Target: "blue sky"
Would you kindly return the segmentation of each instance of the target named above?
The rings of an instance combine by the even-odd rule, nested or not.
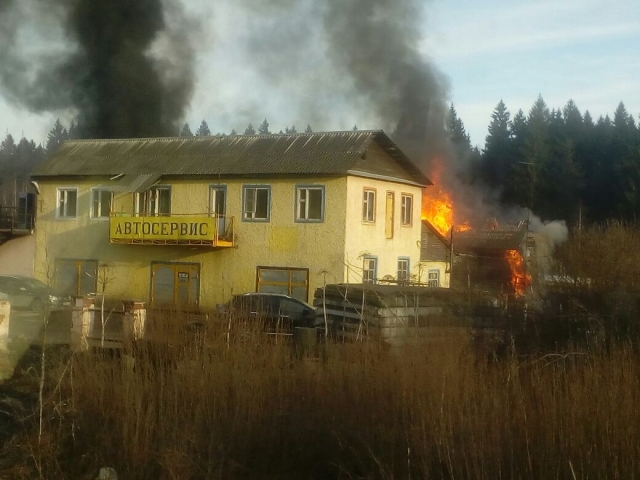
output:
[[[640,108],[640,2],[632,0],[559,0],[552,2],[486,0],[482,2],[447,0],[433,3],[430,24],[434,27],[425,36],[424,51],[430,52],[435,62],[450,79],[450,97],[471,135],[473,143],[483,145],[491,112],[499,100],[503,99],[513,115],[520,108],[527,112],[540,93],[550,108],[562,108],[570,98],[574,100],[582,112],[588,109],[594,118],[612,113],[621,100],[637,121]]]
[[[572,98],[583,112],[588,109],[593,117],[612,113],[622,100],[637,122],[640,107],[640,0],[558,0],[554,2],[514,0],[434,0],[428,3],[420,49],[449,79],[449,96],[471,136],[472,143],[483,147],[491,112],[502,98],[513,115],[519,108],[527,112],[540,93],[550,107],[561,108]],[[385,127],[359,103],[343,108],[335,107],[348,91],[348,80],[329,76],[322,68],[322,54],[306,51],[313,60],[290,69],[286,65],[287,76],[265,76],[253,63],[247,49],[251,39],[247,32],[259,29],[263,22],[279,22],[278,17],[253,19],[248,10],[221,2],[214,7],[204,0],[188,0],[190,10],[200,17],[206,27],[198,35],[197,87],[186,119],[194,128],[205,118],[213,131],[243,130],[248,122],[259,123],[265,116],[276,131],[294,123],[300,128],[311,122],[315,129],[349,129],[355,123],[361,128]],[[68,122],[73,112],[56,112],[35,116],[0,99],[0,131],[42,142],[56,117]]]

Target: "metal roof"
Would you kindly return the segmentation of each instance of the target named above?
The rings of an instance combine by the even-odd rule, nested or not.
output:
[[[407,174],[405,179],[421,185],[432,184],[415,164],[407,157],[382,130],[313,133],[163,138],[87,140],[72,140],[64,142],[58,150],[33,172],[34,179],[58,176],[104,176],[158,174],[168,176],[201,176],[308,175],[347,175],[352,167],[361,159],[371,142],[375,142],[400,165]]]
[[[527,225],[525,221],[516,226],[503,226],[499,228],[487,230],[483,230],[453,231],[453,248],[456,253],[484,252],[485,253],[494,252],[498,253],[507,250],[520,250],[527,231]]]
[[[142,174],[140,175],[126,174],[111,178],[116,182],[100,185],[96,188],[104,188],[117,193],[128,193],[143,192],[148,189],[161,178],[161,174]]]

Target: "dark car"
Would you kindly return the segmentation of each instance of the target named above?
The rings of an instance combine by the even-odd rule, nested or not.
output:
[[[0,292],[7,295],[12,308],[19,309],[24,309],[39,312],[49,311],[53,308],[70,305],[71,298],[55,295],[49,287],[44,283],[32,278],[17,276],[6,276],[0,276]]]
[[[239,320],[253,320],[263,322],[264,328],[267,332],[276,333],[291,334],[294,327],[312,327],[315,319],[316,310],[312,305],[284,294],[270,293],[247,293],[236,295],[227,303],[219,307],[220,312],[235,316]]]

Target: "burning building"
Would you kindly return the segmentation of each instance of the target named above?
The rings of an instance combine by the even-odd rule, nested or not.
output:
[[[521,222],[515,226],[511,225],[501,226],[494,225],[483,229],[465,229],[461,230],[453,229],[452,236],[452,249],[454,256],[452,271],[452,283],[455,287],[504,293],[519,296],[524,294],[531,278],[527,271],[527,266],[525,262],[527,235],[527,222]]]
[[[103,291],[113,297],[147,301],[150,306],[192,309],[213,307],[236,293],[255,291],[283,293],[308,302],[313,291],[326,283],[375,283],[386,277],[403,284],[416,275],[420,265],[420,210],[423,188],[432,183],[383,131],[347,131],[304,134],[68,141],[33,174],[40,187],[37,216],[35,276],[74,296]]]

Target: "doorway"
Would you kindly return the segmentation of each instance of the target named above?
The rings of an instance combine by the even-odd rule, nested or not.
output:
[[[199,304],[200,263],[156,262],[152,262],[151,269],[151,307],[179,308],[196,308]]]

